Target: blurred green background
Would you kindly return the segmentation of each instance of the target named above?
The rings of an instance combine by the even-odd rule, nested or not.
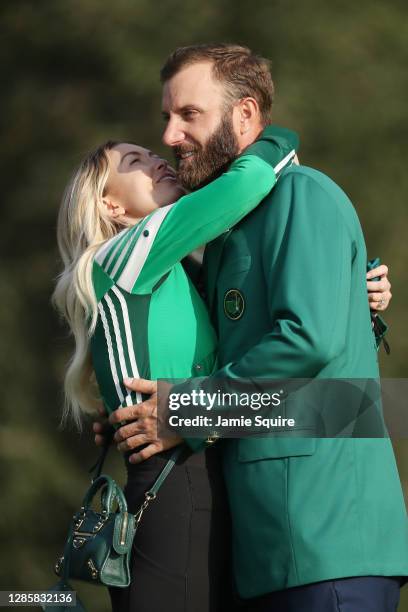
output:
[[[241,0],[168,0],[158,4],[149,0],[116,0],[110,3],[99,0],[1,0],[2,129],[1,152],[2,222],[0,289],[2,419],[0,427],[0,454],[2,483],[0,589],[44,589],[54,581],[52,567],[64,540],[68,522],[88,482],[85,468],[93,463],[96,453],[88,430],[80,438],[75,431],[58,431],[63,370],[70,351],[69,339],[50,306],[50,297],[58,267],[55,233],[56,215],[62,191],[69,175],[87,150],[108,138],[134,140],[164,155],[170,155],[161,144],[160,85],[158,75],[163,60],[177,46],[200,42],[221,41],[241,43],[272,59],[276,87],[275,122],[296,129],[301,137],[300,160],[328,173],[345,189],[356,206],[364,229],[370,257],[378,256],[390,266],[394,297],[387,315],[392,356],[381,354],[382,376],[403,377],[407,375],[406,307],[408,299],[405,277],[407,232],[406,199],[408,180],[405,158],[408,129],[408,19],[406,2],[394,0],[327,1],[259,0],[251,3]],[[108,611],[108,599],[103,589],[79,587],[89,610]],[[408,441],[395,441],[401,479],[408,490]],[[124,478],[119,453],[111,451],[110,465],[120,481]],[[400,610],[408,610],[408,596],[403,594]]]

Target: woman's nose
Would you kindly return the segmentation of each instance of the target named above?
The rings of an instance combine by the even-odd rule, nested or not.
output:
[[[166,164],[165,160],[161,159],[163,158],[158,158],[154,160],[153,168],[154,172],[156,172],[164,168]]]

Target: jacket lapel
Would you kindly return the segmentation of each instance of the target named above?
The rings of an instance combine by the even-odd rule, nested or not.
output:
[[[203,264],[204,270],[204,280],[207,298],[207,302],[210,314],[211,314],[214,305],[215,291],[224,248],[227,240],[231,234],[233,230],[228,230],[207,245],[204,254]]]

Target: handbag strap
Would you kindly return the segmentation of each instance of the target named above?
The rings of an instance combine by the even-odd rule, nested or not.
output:
[[[180,445],[174,449],[167,462],[154,483],[147,493],[156,496],[158,491],[173,468],[176,463],[177,459],[179,458],[186,447],[185,445]]]
[[[177,460],[186,446],[183,444],[176,447],[172,453],[163,469],[149,491],[149,493],[156,494],[159,489],[175,464]],[[100,477],[104,463],[110,447],[115,432],[113,428],[107,434],[105,443],[97,460],[93,466],[89,469],[89,473],[95,473],[91,481],[93,481]]]
[[[113,427],[108,430],[106,435],[105,442],[98,458],[94,465],[89,469],[89,474],[95,472],[94,477],[93,475],[92,481],[96,480],[101,474],[104,463],[110,447],[112,442],[115,431]]]
[[[142,517],[143,513],[151,502],[156,499],[159,490],[175,465],[177,460],[186,449],[186,445],[184,444],[178,446],[174,449],[164,467],[155,481],[148,491],[145,494],[145,500],[135,515],[135,521],[137,527]]]
[[[138,511],[135,516],[136,526],[140,521],[143,513],[151,501],[155,499],[160,488],[170,473],[176,463],[177,459],[181,456],[182,452],[186,449],[186,445],[182,444],[177,446],[173,451],[161,472],[149,490],[145,494],[145,500]],[[92,483],[101,476],[102,469],[112,441],[115,431],[113,427],[109,429],[106,435],[105,442],[99,457],[94,465],[89,470],[90,474],[94,473],[92,480]]]
[[[136,523],[138,524],[144,511],[151,501],[155,499],[160,488],[170,473],[176,463],[177,460],[185,449],[187,445],[183,444],[178,446],[174,449],[164,467],[155,481],[148,491],[145,494],[145,500],[136,515]],[[94,473],[92,482],[99,478],[115,432],[113,428],[107,434],[106,440],[99,457],[94,465],[89,470],[90,473]]]

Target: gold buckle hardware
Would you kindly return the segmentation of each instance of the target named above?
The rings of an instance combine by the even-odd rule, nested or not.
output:
[[[98,576],[98,571],[92,559],[88,559],[87,564],[87,565],[90,570],[92,579],[96,580]]]

